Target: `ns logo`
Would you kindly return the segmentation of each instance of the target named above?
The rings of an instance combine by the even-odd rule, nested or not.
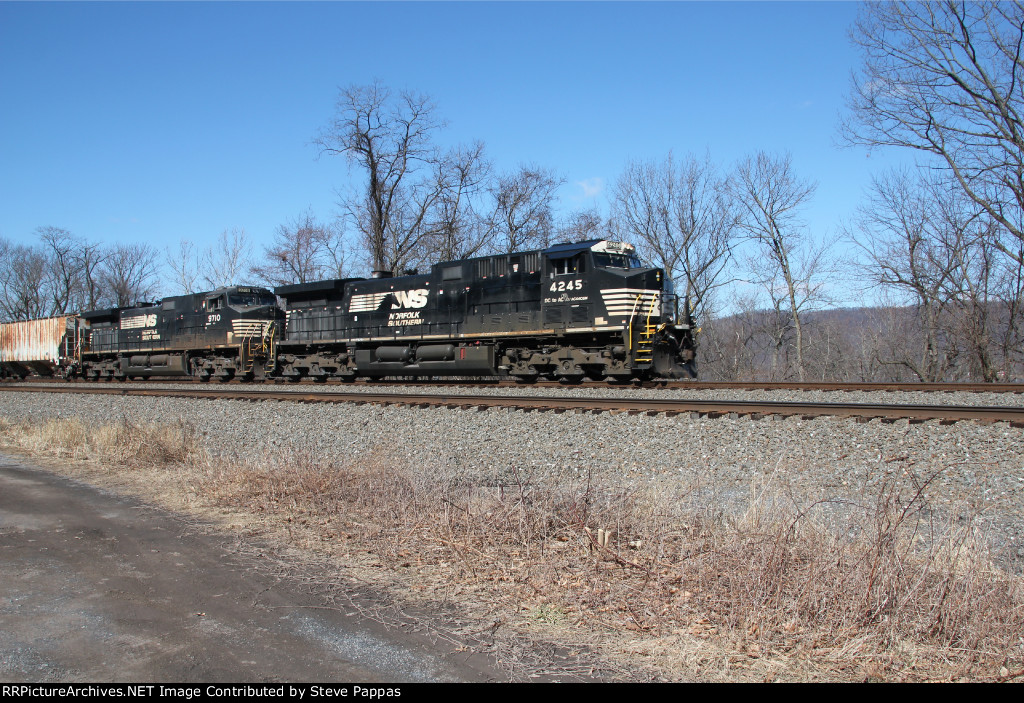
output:
[[[397,291],[393,292],[394,300],[392,304],[392,309],[409,308],[424,308],[427,302],[428,291],[426,288],[406,291]]]

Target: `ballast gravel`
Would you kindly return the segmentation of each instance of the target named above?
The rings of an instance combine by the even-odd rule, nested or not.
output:
[[[688,416],[527,412],[502,409],[474,410],[343,404],[313,404],[5,392],[0,393],[0,416],[10,422],[40,422],[52,418],[79,418],[86,424],[186,422],[196,427],[210,453],[255,459],[274,451],[296,451],[348,461],[386,461],[477,485],[503,485],[547,479],[578,485],[590,480],[608,490],[654,489],[668,500],[685,502],[700,510],[740,515],[758,495],[770,495],[834,518],[845,511],[871,508],[880,487],[893,478],[902,479],[908,499],[921,481],[928,514],[944,526],[974,520],[1005,565],[1021,570],[1024,560],[1024,432],[1005,423],[888,423],[826,417],[811,419],[692,418]],[[880,396],[863,402],[920,402],[888,393],[690,391],[695,397],[743,399],[854,401],[849,396]],[[997,404],[989,401],[969,403],[940,394],[897,394],[939,398],[950,404]],[[965,393],[952,395],[1006,397],[1021,405],[1018,395]],[[674,391],[630,391],[664,397]],[[531,388],[529,394],[563,390]],[[508,394],[507,388],[478,391]],[[587,392],[618,392],[614,388]]]

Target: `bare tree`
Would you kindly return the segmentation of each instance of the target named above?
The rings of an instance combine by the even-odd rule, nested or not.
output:
[[[215,243],[204,250],[202,261],[202,276],[204,284],[210,288],[215,288],[240,283],[240,277],[251,268],[251,244],[245,230],[240,227],[222,230]]]
[[[105,260],[107,255],[105,248],[98,243],[82,240],[79,245],[78,256],[79,270],[82,282],[81,299],[79,307],[84,310],[90,310],[95,309],[101,304],[101,300],[104,294],[100,268]]]
[[[333,225],[325,225],[323,235],[321,239],[321,276],[325,279],[340,279],[349,276],[348,269],[349,264],[348,257],[348,249],[349,243],[341,222]]]
[[[44,253],[38,249],[21,245],[14,245],[5,240],[0,240],[0,304],[5,319],[12,320],[27,320],[43,317],[48,314],[48,303],[45,288],[48,271],[48,261]]]
[[[396,97],[385,86],[375,83],[369,86],[351,86],[341,91],[333,121],[315,140],[323,153],[345,155],[349,161],[364,170],[366,180],[361,191],[343,196],[342,206],[348,218],[362,235],[374,269],[397,272],[404,267],[430,232],[428,225],[429,215],[442,190],[434,174],[434,167],[440,158],[432,137],[444,125],[434,115],[436,107],[427,96],[404,92]]]
[[[750,288],[733,290],[731,303],[734,313],[724,319],[710,314],[702,332],[704,343],[698,347],[698,356],[707,375],[714,380],[780,380],[787,377],[791,366],[789,358],[790,348],[787,344],[791,325],[785,310],[766,307],[762,291]]]
[[[1002,380],[1024,380],[1024,265],[1017,260],[1009,257],[1004,257],[997,264],[993,273],[995,281],[994,291],[1002,316],[1002,321],[997,327],[998,332],[995,336],[1002,364],[1001,373]],[[1021,244],[1020,259],[1024,259],[1024,244]]]
[[[494,204],[488,219],[490,229],[494,236],[494,246],[497,251],[507,253],[548,245],[553,228],[552,206],[556,191],[564,181],[549,170],[533,166],[521,166],[518,171],[500,176],[491,184],[490,191]]]
[[[179,243],[177,251],[165,248],[164,259],[171,272],[174,287],[183,294],[193,293],[202,288],[207,290],[240,283],[253,267],[251,241],[243,228],[234,227],[222,231],[215,241],[201,250],[190,240],[182,239]]]
[[[100,244],[89,241],[62,228],[48,226],[35,229],[38,243],[30,246],[14,245],[0,238],[0,316],[10,319],[30,319],[64,314],[94,308],[101,303],[103,285],[100,279],[99,266],[106,256]]]
[[[909,307],[903,343],[885,346],[888,350],[905,352],[903,357],[879,357],[880,363],[904,365],[918,380],[933,381],[945,378],[979,379],[990,381],[1013,374],[1021,315],[1019,275],[1024,268],[997,248],[1001,226],[964,194],[957,184],[943,174],[922,169],[915,172],[899,171],[875,180],[869,200],[861,209],[851,238],[865,255],[859,270],[867,284],[895,296],[892,305]]]
[[[848,238],[856,244],[866,258],[858,267],[862,277],[871,288],[880,287],[897,295],[891,304],[912,306],[919,318],[920,330],[910,338],[922,341],[921,351],[902,357],[882,359],[881,363],[905,365],[920,381],[932,382],[942,379],[950,361],[941,347],[942,319],[949,301],[945,295],[950,285],[951,267],[937,235],[941,219],[926,185],[906,171],[896,171],[874,179],[866,204],[860,207],[854,227],[846,230]]]
[[[433,209],[432,220],[429,228],[432,233],[430,250],[431,258],[437,261],[455,260],[474,256],[488,247],[492,234],[480,212],[479,200],[490,172],[490,165],[484,157],[483,143],[478,142],[469,147],[461,147],[453,150],[434,165],[438,197]]]
[[[850,346],[853,351],[853,380],[860,381],[895,382],[920,381],[921,377],[906,360],[918,358],[921,352],[921,316],[913,307],[902,305],[894,298],[889,297],[891,289],[881,289],[876,307],[865,309],[865,316],[857,326],[855,342]]]
[[[953,357],[962,349],[964,358],[960,371],[968,373],[967,378],[993,382],[998,378],[998,364],[994,339],[1002,317],[996,294],[998,283],[998,261],[1003,258],[995,246],[999,225],[960,192],[946,185],[932,196],[941,219],[937,237],[950,270],[945,296],[950,302],[948,309],[948,337]]]
[[[557,229],[558,240],[562,242],[580,242],[603,238],[609,236],[608,227],[596,209],[573,211],[561,222]]]
[[[344,247],[342,233],[334,228],[320,223],[310,211],[291,222],[278,226],[273,244],[265,249],[264,262],[253,267],[252,272],[271,285],[280,285],[312,282],[330,277],[339,278],[344,275]]]
[[[157,251],[147,244],[119,244],[108,249],[99,270],[106,297],[109,303],[118,307],[127,307],[152,298],[156,291],[157,283]]]
[[[633,162],[628,165],[616,184],[613,203],[614,226],[620,236],[636,242],[642,255],[665,269],[670,277],[683,284],[683,293],[694,311],[702,315],[707,297],[716,288],[724,284],[722,273],[730,259],[733,241],[740,219],[739,205],[728,178],[720,175],[708,159],[686,158],[680,165],[670,153],[663,162]]]
[[[46,260],[46,273],[40,293],[46,299],[45,314],[51,316],[91,308],[98,298],[97,268],[103,257],[102,246],[59,227],[47,226],[37,228],[36,233],[39,239],[38,251]]]
[[[197,285],[200,275],[200,261],[196,246],[189,240],[182,238],[179,242],[178,251],[173,251],[169,248],[165,249],[164,254],[165,262],[170,270],[173,284],[179,294],[186,295],[197,292]]]
[[[49,299],[48,306],[48,314],[53,315],[66,313],[76,308],[80,300],[80,295],[83,285],[81,266],[78,251],[81,245],[81,241],[65,229],[49,226],[36,229],[47,259],[46,294]]]
[[[1024,125],[1021,107],[1024,96],[1024,63],[1021,52],[1024,41],[1024,4],[1020,1],[972,3],[944,0],[940,2],[866,2],[852,35],[864,54],[864,69],[855,77],[849,101],[853,117],[843,123],[843,134],[850,144],[902,147],[935,156],[966,195],[1007,233],[1012,243],[996,237],[992,244],[1005,255],[1021,264],[1024,238]]]
[[[13,307],[10,303],[9,297],[10,293],[10,286],[11,266],[14,253],[14,247],[6,238],[0,237],[0,322],[14,321],[15,317],[12,313]]]
[[[16,319],[12,313],[13,307],[10,303],[9,297],[10,293],[10,284],[12,263],[14,255],[14,246],[6,238],[0,237],[0,322],[10,321]]]
[[[773,157],[762,152],[743,161],[738,168],[735,189],[736,196],[745,211],[741,226],[758,246],[759,253],[747,258],[755,282],[768,294],[776,318],[788,317],[793,329],[797,373],[800,381],[805,381],[804,338],[803,313],[822,303],[825,297],[823,275],[826,271],[825,243],[814,244],[805,238],[798,212],[814,194],[816,186],[797,177],[793,172],[790,157]],[[781,350],[783,337],[779,334],[775,337],[777,350]]]

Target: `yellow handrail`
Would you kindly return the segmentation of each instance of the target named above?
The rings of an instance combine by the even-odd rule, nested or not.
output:
[[[649,331],[650,325],[650,319],[653,313],[656,301],[658,301],[660,294],[656,292],[651,299],[646,321],[645,326]]]
[[[630,353],[633,353],[632,335],[633,327],[633,322],[636,314],[637,308],[642,299],[642,294],[637,294],[629,320],[628,348]]]

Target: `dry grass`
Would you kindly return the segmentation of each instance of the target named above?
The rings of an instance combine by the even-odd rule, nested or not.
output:
[[[794,500],[766,491],[756,494],[745,514],[733,518],[695,507],[684,490],[600,487],[588,476],[544,481],[513,469],[513,480],[501,485],[479,485],[455,479],[445,466],[409,467],[383,450],[355,465],[299,452],[282,452],[256,461],[215,459],[202,452],[194,432],[186,425],[140,428],[126,422],[90,429],[73,422],[52,422],[38,428],[0,423],[0,438],[23,448],[76,456],[83,453],[123,466],[173,467],[177,490],[197,495],[208,504],[240,510],[289,527],[292,535],[344,559],[366,558],[411,597],[451,597],[492,627],[540,633],[667,678],[746,679],[1008,680],[1024,674],[1024,580],[999,570],[970,520],[943,521],[931,512],[923,495],[936,476],[896,473],[861,502],[797,505]],[[602,545],[599,530],[611,535]]]
[[[126,416],[118,422],[95,427],[87,426],[78,420],[49,420],[39,425],[14,425],[0,417],[0,435],[22,447],[74,459],[98,459],[117,466],[133,465],[147,465],[162,466],[191,463],[201,456],[199,437],[194,427],[185,422],[157,425],[140,425],[130,422]]]

